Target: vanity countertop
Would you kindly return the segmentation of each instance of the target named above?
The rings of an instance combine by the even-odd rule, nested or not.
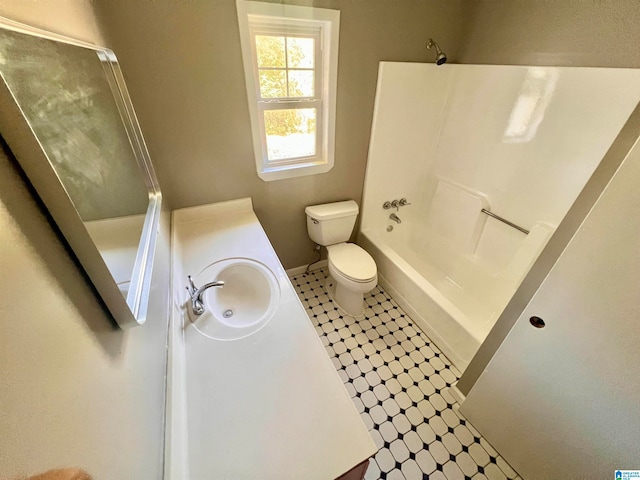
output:
[[[219,341],[205,337],[193,328],[187,315],[183,313],[185,362],[187,459],[189,478],[200,479],[334,479],[375,454],[377,449],[311,323],[253,210],[250,198],[174,211],[174,251],[181,264],[173,269],[176,275],[191,275],[195,276],[211,263],[230,257],[252,258],[268,266],[276,276],[281,290],[281,300],[275,315],[265,327],[247,338],[231,341]],[[188,296],[183,287],[179,301],[184,302]]]

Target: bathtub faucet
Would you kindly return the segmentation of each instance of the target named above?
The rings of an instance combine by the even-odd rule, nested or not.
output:
[[[394,213],[391,213],[389,217],[392,220],[399,224],[401,223],[401,219]]]
[[[412,204],[408,202],[406,198],[402,198],[400,199],[395,199],[392,201],[385,201],[383,205],[383,209],[388,210],[386,209],[396,208],[396,211],[399,211],[399,208],[405,206],[411,205]]]
[[[186,288],[189,293],[191,298],[192,310],[194,314],[198,316],[203,314],[205,309],[204,306],[204,302],[202,296],[207,289],[214,287],[218,287],[222,288],[224,285],[224,281],[216,281],[208,283],[199,288],[196,287],[190,275],[188,275],[189,284]]]

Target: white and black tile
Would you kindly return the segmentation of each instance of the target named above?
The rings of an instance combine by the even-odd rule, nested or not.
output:
[[[387,293],[379,286],[365,296],[366,307],[363,317],[357,319],[340,313],[324,288],[327,270],[320,270],[295,276],[291,280],[314,326],[372,437],[379,449],[367,470],[366,480],[388,479],[409,480],[437,479],[458,480],[491,480],[522,479],[458,411],[456,402],[447,390],[459,377],[460,373]]]

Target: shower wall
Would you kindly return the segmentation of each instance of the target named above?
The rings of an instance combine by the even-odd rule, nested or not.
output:
[[[381,208],[383,201],[405,196],[414,205],[401,209],[399,216],[411,221],[425,219],[440,177],[486,195],[492,211],[530,230],[537,221],[558,224],[640,99],[640,71],[628,69],[470,65],[443,65],[381,62],[364,194],[363,230],[387,225],[389,212]]]

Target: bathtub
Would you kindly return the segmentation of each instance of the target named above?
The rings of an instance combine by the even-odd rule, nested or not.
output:
[[[444,68],[432,64],[381,62],[379,72],[362,202],[358,243],[373,255],[377,263],[382,284],[460,370],[465,369],[554,231],[554,224],[558,226],[640,100],[639,72],[629,69],[477,65],[448,65]],[[506,224],[486,215],[486,210],[507,220]]]
[[[496,244],[491,223],[485,224],[478,241],[478,245],[473,253],[463,253],[444,238],[420,224],[400,225],[389,233],[383,228],[365,229],[359,232],[358,243],[373,256],[378,266],[379,282],[461,372],[465,369],[493,326],[531,266],[546,244],[554,230],[553,226],[539,221],[527,236],[513,237],[511,250],[506,252],[507,260],[502,263],[488,262],[482,254],[484,243]]]

